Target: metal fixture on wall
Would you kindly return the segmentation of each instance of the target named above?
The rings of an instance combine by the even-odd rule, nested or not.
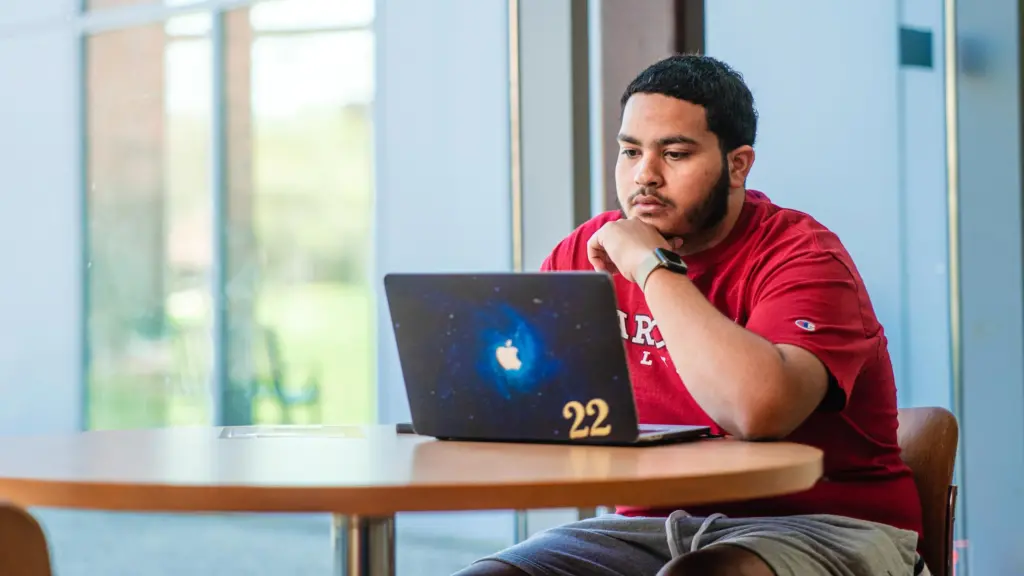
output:
[[[945,108],[946,132],[946,172],[947,188],[949,283],[950,320],[953,403],[955,413],[959,415],[962,398],[961,339],[959,240],[959,171],[957,91],[957,61],[956,4],[955,0],[945,0],[944,5]]]
[[[508,0],[509,84],[510,153],[511,223],[512,269],[516,272],[523,271],[524,250],[523,231],[523,205],[521,139],[521,104],[519,26],[519,0]]]
[[[961,320],[959,213],[959,161],[958,138],[957,63],[955,0],[945,0],[944,7],[945,106],[946,136],[946,166],[948,227],[948,270],[949,286],[952,405],[957,416],[961,415],[962,394],[962,353]]]
[[[512,271],[522,273],[524,256],[523,223],[522,163],[521,148],[521,104],[519,28],[519,0],[508,0],[508,42],[509,64],[510,182],[511,220]],[[514,543],[523,542],[528,536],[528,516],[526,510],[515,510],[514,515]]]
[[[958,134],[958,79],[959,63],[956,7],[956,0],[944,0],[943,13],[944,32],[943,37],[944,46],[946,167],[947,201],[949,312],[951,374],[952,397],[951,402],[954,415],[960,420],[963,416],[962,318],[961,308],[960,257],[959,163]],[[959,505],[962,510],[967,507],[967,498],[963,441],[964,427],[961,420],[960,430],[961,438],[958,444],[957,464],[954,469],[954,482],[959,488]],[[958,543],[967,533],[966,514],[956,514],[959,518],[956,526]],[[961,561],[954,560],[954,571]],[[959,551],[954,550],[955,559]]]

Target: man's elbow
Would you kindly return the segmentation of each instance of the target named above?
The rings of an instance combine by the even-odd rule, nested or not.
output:
[[[771,375],[758,377],[757,393],[746,394],[736,399],[736,410],[732,413],[733,435],[738,438],[750,441],[768,441],[785,439],[801,426],[822,400],[828,385],[823,381],[820,386],[813,386],[811,380],[796,377],[781,363],[776,370],[765,370],[761,373]]]
[[[752,417],[739,419],[735,422],[733,436],[739,440],[750,441],[776,441],[785,439],[796,428],[782,425],[780,422],[769,419],[757,418]]]
[[[781,440],[789,436],[802,423],[803,418],[797,420],[792,413],[792,406],[787,406],[784,401],[773,401],[769,399],[758,399],[759,401],[751,402],[737,410],[733,422],[733,436],[739,439],[749,441],[770,441]]]

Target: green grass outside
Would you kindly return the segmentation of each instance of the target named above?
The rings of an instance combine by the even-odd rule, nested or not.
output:
[[[370,423],[376,420],[375,343],[375,310],[372,292],[366,287],[324,283],[261,288],[256,303],[256,321],[277,331],[287,385],[302,387],[310,374],[318,374],[321,398],[313,410],[300,408],[291,411],[296,422],[351,423]],[[89,427],[95,429],[153,427],[183,425],[207,425],[213,422],[208,386],[197,384],[185,386],[176,383],[177,374],[151,374],[144,376],[111,373],[101,375],[93,373],[88,387]],[[172,371],[186,369],[208,375],[210,353],[204,330],[185,331],[175,342],[161,342],[174,348]],[[283,422],[281,408],[271,394],[254,398],[252,412],[255,423]],[[253,352],[258,359],[258,373],[268,377],[264,350],[260,348]]]
[[[276,329],[279,335],[284,364],[296,383],[303,383],[312,370],[319,368],[321,383],[320,409],[323,423],[370,423],[376,420],[376,390],[375,367],[376,333],[374,329],[376,314],[372,292],[368,288],[333,284],[303,285],[264,290],[259,299],[257,315],[261,322]],[[274,422],[275,406],[264,401],[257,406],[257,421]]]

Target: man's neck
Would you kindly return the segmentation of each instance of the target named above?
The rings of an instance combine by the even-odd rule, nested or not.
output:
[[[742,211],[746,196],[746,190],[742,188],[730,190],[726,215],[719,224],[712,229],[693,236],[684,238],[683,247],[677,252],[682,256],[692,255],[709,249],[719,244],[727,238],[735,225]]]

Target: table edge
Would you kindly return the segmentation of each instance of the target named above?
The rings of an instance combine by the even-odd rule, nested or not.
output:
[[[483,510],[601,506],[614,503],[641,506],[686,506],[778,496],[808,490],[816,484],[823,472],[823,451],[806,445],[815,455],[800,462],[751,472],[742,470],[689,478],[665,477],[638,479],[600,479],[562,482],[538,481],[500,484],[440,484],[373,486],[296,486],[180,485],[60,480],[0,477],[0,497],[25,506],[33,506],[93,510],[151,512],[315,512],[380,516],[404,512]]]

